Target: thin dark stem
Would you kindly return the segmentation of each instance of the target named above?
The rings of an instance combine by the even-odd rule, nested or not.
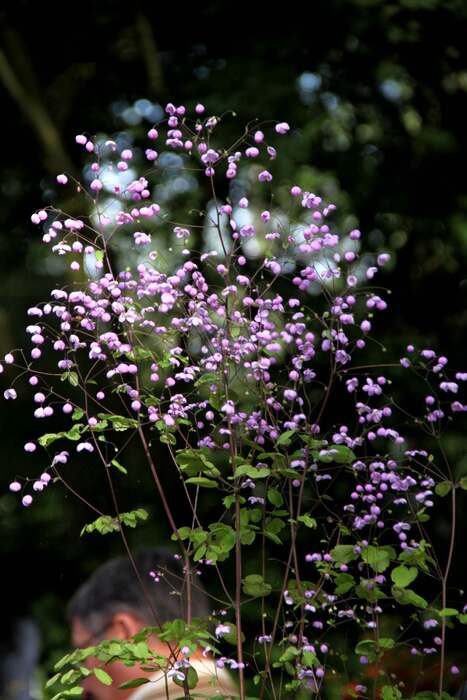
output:
[[[447,585],[453,556],[456,532],[456,489],[454,483],[452,483],[451,498],[451,528],[449,545],[447,561],[443,575],[441,579],[441,601],[442,609],[447,608]],[[446,636],[446,617],[443,615],[441,619],[441,650],[440,663],[439,686],[439,698],[441,700],[443,691],[444,680]],[[440,448],[447,465],[450,477],[452,482],[452,472],[442,445],[440,443]]]

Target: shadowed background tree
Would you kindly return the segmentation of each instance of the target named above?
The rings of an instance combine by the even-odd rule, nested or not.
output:
[[[201,100],[212,115],[234,110],[237,116],[227,119],[233,140],[246,123],[258,117],[289,121],[293,134],[282,154],[278,180],[299,179],[302,186],[338,203],[342,226],[362,228],[373,250],[390,250],[394,261],[384,280],[392,291],[391,310],[379,335],[392,358],[398,358],[409,339],[444,351],[453,367],[460,367],[465,354],[467,307],[467,195],[465,178],[467,93],[467,7],[462,0],[326,0],[299,12],[266,8],[255,18],[250,7],[209,2],[177,12],[169,4],[82,1],[73,9],[18,0],[0,8],[0,86],[3,109],[2,176],[0,180],[0,353],[23,344],[27,308],[52,288],[71,281],[65,263],[47,258],[36,229],[30,223],[31,212],[57,198],[56,174],[65,171],[81,178],[80,155],[73,136],[84,131],[116,137],[129,144],[164,116],[163,108],[168,99],[191,107]],[[16,474],[27,474],[32,462],[23,457],[22,446],[35,431],[30,408],[19,399],[15,406],[0,404],[2,433],[2,485],[0,491],[1,553],[5,566],[10,633],[19,617],[34,618],[41,627],[44,669],[63,652],[67,642],[62,606],[77,584],[102,559],[121,550],[119,539],[79,537],[80,528],[90,519],[85,505],[64,489],[52,489],[29,510],[22,510],[6,486]],[[166,200],[182,221],[190,209],[201,208],[210,196],[205,182],[182,174],[162,182],[155,201]],[[121,511],[144,505],[151,514],[150,481],[136,452],[131,465],[141,476],[121,493]],[[444,447],[460,475],[467,470],[463,435],[454,433]],[[167,536],[165,524],[155,517],[132,538],[145,545]],[[440,543],[447,537],[447,525],[441,513],[435,526]],[[73,490],[80,487],[80,474],[65,474]],[[62,206],[71,214],[82,210],[72,198]],[[111,510],[109,495],[103,492],[98,499],[103,510]],[[168,251],[168,234],[159,231],[161,250]],[[92,475],[87,475],[86,488],[92,493]],[[6,635],[5,649],[11,646],[11,636]]]

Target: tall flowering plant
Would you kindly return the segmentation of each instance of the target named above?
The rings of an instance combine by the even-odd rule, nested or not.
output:
[[[168,646],[168,656],[156,656],[146,643],[151,627],[127,642],[107,641],[66,655],[47,685],[57,689],[55,700],[79,694],[88,655],[102,661],[93,671],[104,684],[111,681],[104,667],[116,659],[160,669],[178,683],[185,698],[196,692],[197,676],[189,658],[199,646],[238,676],[238,697],[246,698],[246,687],[258,697],[291,697],[303,690],[319,695],[351,666],[354,681],[349,694],[395,700],[407,695],[403,682],[386,669],[385,660],[398,647],[417,657],[435,657],[439,662],[438,678],[430,695],[442,698],[447,678],[461,671],[446,661],[448,629],[467,622],[462,600],[448,588],[455,541],[457,499],[467,483],[450,464],[441,440],[446,425],[467,411],[460,394],[467,372],[448,370],[448,359],[433,349],[408,345],[399,361],[379,364],[364,359],[377,315],[387,309],[386,290],[374,281],[391,256],[383,250],[371,258],[364,252],[360,230],[338,231],[334,220],[336,206],[295,183],[278,184],[285,205],[276,205],[275,173],[278,141],[290,137],[287,122],[251,124],[234,143],[226,147],[219,134],[224,117],[207,116],[201,103],[190,113],[184,106],[166,105],[166,118],[147,132],[147,144],[136,148],[122,147],[118,140],[76,135],[76,142],[88,154],[87,177],[82,183],[63,173],[56,177],[58,185],[80,192],[88,205],[81,219],[50,205],[30,217],[53,254],[65,258],[76,281],[51,291],[51,299],[28,309],[31,350],[13,349],[4,358],[5,400],[14,400],[19,392],[30,392],[39,429],[23,448],[32,455],[43,449],[47,466],[31,477],[18,476],[9,486],[27,508],[51,486],[67,486],[66,469],[84,461],[100,465],[115,509],[110,515],[87,503],[96,517],[82,532],[118,532],[131,559],[126,531],[148,518],[145,509],[119,512],[115,481],[118,471],[133,479],[124,464],[129,437],[137,439],[154,483],[154,498],[164,513],[183,566],[187,605],[184,618],[160,625],[153,609],[155,629]],[[174,221],[153,196],[162,177],[170,182],[170,154],[207,184],[210,201],[203,214],[205,241],[190,246],[200,223]],[[208,619],[192,618],[190,592],[208,567],[218,578],[223,595]],[[450,513],[451,530],[447,551],[435,552],[427,525],[438,497]],[[407,372],[420,383],[421,413],[415,418],[393,395]],[[162,474],[168,472],[185,517],[178,523]],[[173,237],[168,256],[161,256],[157,237],[162,229]],[[39,426],[60,413],[64,426],[58,433]],[[143,585],[155,585],[163,572],[137,572]],[[199,503],[208,497],[210,522],[201,521]],[[245,611],[253,605],[256,612],[245,636]],[[157,459],[154,444],[165,451],[164,465]],[[342,648],[343,636],[353,640],[351,649]],[[368,667],[379,669],[369,682]],[[335,421],[344,410],[347,422]]]

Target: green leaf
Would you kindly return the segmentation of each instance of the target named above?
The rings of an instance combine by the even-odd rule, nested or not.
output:
[[[223,499],[222,502],[227,510],[231,508],[231,506],[235,503],[236,499],[236,497],[234,494],[230,494]],[[245,499],[244,497],[240,497],[240,504],[244,504],[245,503]]]
[[[385,598],[386,596],[379,587],[374,585],[374,582],[367,579],[361,579],[360,584],[356,586],[355,591],[356,595],[360,598],[362,598],[372,603]]]
[[[183,540],[188,538],[191,534],[191,530],[188,526],[184,526],[177,529],[178,537]],[[171,540],[172,540],[176,541],[178,539],[176,534],[174,532],[171,536]]]
[[[251,527],[242,527],[240,533],[240,538],[241,544],[246,545],[251,545],[254,541],[256,537],[256,531]],[[280,544],[282,544],[281,540],[274,534],[271,534],[266,532],[264,534],[274,541],[276,541]]]
[[[245,594],[255,597],[263,597],[269,595],[272,589],[272,587],[269,583],[265,582],[262,576],[255,574],[246,576],[242,581],[243,585],[243,590]]]
[[[67,371],[62,374],[60,378],[62,382],[64,381],[68,381],[71,385],[75,387],[78,386],[79,382],[79,378],[77,373],[73,371]]]
[[[160,434],[159,439],[160,442],[164,444],[175,445],[176,443],[176,438],[171,432],[167,431]]]
[[[51,433],[42,435],[38,440],[39,444],[44,447],[47,447],[51,444],[60,439],[64,438],[75,441],[80,439],[83,426],[82,424],[74,424],[70,430],[64,432],[56,433]]]
[[[93,522],[88,524],[83,527],[80,534],[81,536],[85,533],[89,533],[96,531],[102,534],[106,534],[120,530],[120,523],[118,518],[107,515],[102,515]],[[141,508],[130,512],[125,512],[120,514],[121,522],[125,525],[133,528],[137,526],[138,522],[148,520],[148,512]]]
[[[270,473],[270,469],[266,467],[257,468],[253,466],[248,464],[238,466],[234,475],[236,479],[242,476],[247,476],[253,479],[259,479],[267,477]]]
[[[443,481],[439,483],[438,483],[435,488],[435,493],[440,496],[443,497],[445,496],[452,490],[453,486],[452,482],[448,481]]]
[[[313,529],[317,528],[317,521],[308,514],[304,514],[299,516],[298,516],[297,520],[302,523],[307,527]]]
[[[57,673],[49,679],[47,681],[45,685],[46,688],[48,688],[54,685],[60,677],[61,675],[61,673]]]
[[[147,511],[141,508],[129,512],[125,512],[120,514],[121,521],[126,525],[133,528],[137,526],[139,520],[143,521],[147,520],[149,516]]]
[[[111,685],[112,683],[112,679],[110,675],[101,668],[97,667],[93,669],[93,672],[97,679],[103,684],[107,686]]]
[[[69,440],[75,441],[79,440],[83,431],[83,425],[78,423],[74,425],[73,425],[71,429],[66,432],[61,434],[64,437]]]
[[[64,698],[81,696],[83,693],[83,688],[80,686],[76,686],[71,688],[70,688],[60,692],[54,696],[53,696],[52,700],[58,700]]]
[[[117,518],[107,515],[101,516],[91,523],[85,525],[82,529],[80,534],[81,536],[85,533],[90,533],[96,531],[102,534],[107,534],[111,532],[118,531],[120,527],[119,523]]]
[[[198,475],[201,472],[213,477],[217,477],[220,476],[220,472],[211,460],[212,458],[210,451],[206,448],[201,448],[197,449],[193,448],[188,448],[177,451],[176,461],[181,471],[190,477]]]
[[[269,488],[267,492],[267,498],[271,504],[277,507],[280,507],[283,503],[283,498],[281,494],[277,489],[273,488]]]
[[[188,670],[184,669],[179,669],[185,673],[185,677],[186,683],[189,689],[195,688],[198,682],[198,675],[195,669],[191,665]],[[185,681],[178,679],[175,674],[172,678],[175,684],[181,687],[184,687]]]
[[[137,428],[139,424],[137,420],[123,416],[105,413],[99,413],[97,414],[100,419],[109,421],[112,425],[112,428],[117,431],[125,431],[131,428]]]
[[[127,681],[123,683],[118,686],[119,689],[125,689],[138,687],[151,681],[150,680],[149,678],[145,678],[141,677],[143,678],[138,678]]]
[[[296,429],[292,429],[294,430],[288,430],[281,434],[277,440],[276,443],[278,445],[288,445],[291,443],[291,439],[293,435],[297,432]]]
[[[440,617],[448,617],[455,616],[459,615],[459,611],[457,609],[451,608],[445,608],[440,610],[438,614],[439,614]]]
[[[383,686],[381,692],[382,700],[400,700],[402,697],[401,691],[397,687],[391,686]]]
[[[459,486],[464,490],[467,490],[467,476],[465,476],[461,478],[459,482]]]
[[[211,479],[204,477],[192,477],[187,479],[185,483],[192,484],[206,488],[215,488],[218,486],[217,482]]]
[[[75,387],[78,386],[79,382],[79,378],[77,373],[71,370],[68,374],[68,380],[71,385]]]
[[[370,661],[374,661],[377,657],[376,648],[376,641],[373,639],[365,639],[358,642],[355,648],[355,653],[358,655],[362,655],[367,656]]]
[[[146,660],[150,652],[147,642],[141,641],[132,645],[132,649],[133,653],[136,658]]]
[[[215,383],[219,381],[219,377],[217,374],[210,372],[211,373],[207,373],[203,374],[195,381],[194,386],[198,386],[208,382],[213,383]]]
[[[427,550],[431,546],[424,540],[420,540],[419,545],[416,549],[410,550],[404,550],[399,553],[398,560],[407,565],[413,565],[426,572],[429,571],[428,563],[435,564],[433,558],[428,555]]]
[[[391,578],[395,585],[400,588],[404,588],[414,581],[418,574],[416,567],[408,567],[401,565],[394,568],[391,573]]]
[[[394,648],[395,644],[395,640],[391,638],[387,638],[383,637],[378,639],[378,646],[381,648],[386,649],[390,649]]]
[[[354,551],[354,545],[338,545],[332,549],[330,553],[332,557],[334,562],[338,564],[347,564],[354,560],[356,560],[358,556]]]
[[[356,456],[351,449],[344,445],[331,445],[322,449],[317,455],[317,460],[324,463],[330,463],[334,462],[340,464],[348,464],[356,460]]]
[[[237,646],[237,628],[235,624],[229,621],[224,623],[229,626],[230,632],[223,635],[223,640],[232,645]],[[245,641],[245,636],[242,631],[241,636],[242,643]]]
[[[428,602],[423,598],[410,589],[402,588],[396,586],[392,586],[391,591],[394,598],[399,604],[404,605],[411,604],[419,608],[424,609],[428,607]]]
[[[128,474],[128,472],[126,468],[122,465],[115,459],[114,458],[111,462],[111,464],[117,468],[118,470],[124,474]]]
[[[336,576],[335,581],[336,586],[335,593],[339,595],[344,594],[353,588],[355,584],[355,578],[349,574],[345,573],[341,573]]]
[[[38,440],[39,444],[43,447],[47,447],[54,442],[62,437],[61,433],[57,434],[45,434],[41,436]]]
[[[389,567],[391,559],[396,559],[396,552],[391,546],[377,547],[370,545],[362,551],[362,558],[372,569],[378,573],[385,571]]]

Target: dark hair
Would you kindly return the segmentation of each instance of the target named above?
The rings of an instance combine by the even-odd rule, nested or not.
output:
[[[102,564],[94,572],[77,590],[67,606],[67,615],[69,622],[73,618],[78,618],[90,631],[95,632],[112,619],[114,613],[123,611],[132,612],[140,618],[145,625],[158,625],[176,618],[184,618],[186,613],[186,585],[182,564],[174,555],[164,548],[148,548],[134,553],[133,557],[146,591],[145,596],[130,559],[126,556],[116,557]],[[207,595],[196,576],[191,589],[192,605],[192,617],[208,617],[209,611]],[[148,603],[147,596],[150,600],[157,616],[156,621]],[[154,572],[160,580],[156,582],[150,572]]]

